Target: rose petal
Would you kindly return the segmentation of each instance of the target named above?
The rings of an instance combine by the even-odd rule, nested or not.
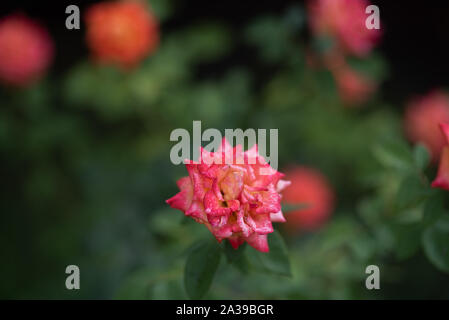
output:
[[[173,208],[185,211],[189,208],[192,202],[193,194],[193,189],[190,177],[183,177],[177,181],[177,184],[181,191],[170,199],[166,200],[167,205],[168,204]]]
[[[283,215],[282,211],[281,210],[275,213],[271,213],[270,216],[272,222],[286,222],[286,220],[284,216]]]
[[[448,146],[443,149],[443,151],[441,157],[440,163],[437,176],[433,182],[432,183],[432,187],[444,189],[449,191],[449,146]]]
[[[267,239],[267,235],[266,234],[260,235],[256,233],[253,233],[251,236],[246,239],[246,242],[251,246],[257,250],[263,252],[268,252],[269,250]]]

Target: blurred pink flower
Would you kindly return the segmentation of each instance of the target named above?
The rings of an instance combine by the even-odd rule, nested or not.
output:
[[[365,0],[308,0],[309,24],[313,32],[318,36],[331,36],[337,41],[338,47],[347,53],[353,54],[359,56],[364,56],[368,54],[380,39],[381,31],[377,29],[366,29],[365,22],[368,16],[365,12],[366,7],[370,5],[370,1]]]
[[[236,249],[246,241],[249,245],[262,252],[269,252],[267,235],[273,231],[272,222],[285,222],[281,209],[280,201],[281,197],[280,191],[290,184],[286,181],[281,179],[284,175],[270,167],[258,153],[257,145],[244,153],[240,144],[233,149],[224,138],[220,149],[216,152],[211,152],[201,149],[201,160],[197,162],[190,161],[186,165],[189,175],[178,180],[177,184],[181,191],[173,197],[166,201],[171,207],[181,210],[188,216],[207,227],[220,243],[224,239],[228,239],[231,245]],[[224,158],[229,156],[245,160],[234,164],[225,164]],[[223,160],[220,164],[212,163],[211,159],[217,159],[217,157]]]
[[[437,176],[432,183],[432,187],[437,188],[441,188],[449,191],[449,123],[441,123],[440,126],[446,140],[446,145],[443,149],[441,156],[441,158]]]
[[[357,72],[346,66],[333,70],[334,77],[335,77],[339,94],[343,102],[350,106],[359,105],[366,101],[375,91],[377,86],[374,81],[368,78],[362,74]]]
[[[88,10],[86,15],[87,35],[87,43],[94,57],[97,61],[109,63],[115,63],[125,68],[129,68],[134,66],[148,55],[156,50],[159,42],[159,36],[158,23],[155,17],[148,7],[143,2],[130,0],[123,1],[104,2],[92,5]]]
[[[441,122],[449,122],[449,97],[446,93],[436,90],[427,95],[411,101],[408,106],[405,112],[404,121],[405,132],[408,139],[415,143],[422,143],[428,148],[432,155],[433,161],[437,161],[446,143],[445,137],[441,132],[438,127]]]
[[[14,14],[0,19],[0,80],[6,84],[16,86],[25,86],[36,80],[45,73],[52,60],[54,48],[52,41],[46,29],[23,14]]]
[[[314,230],[320,227],[329,219],[334,207],[335,195],[333,190],[325,176],[320,172],[314,169],[300,166],[296,166],[286,171],[286,174],[291,182],[291,186],[284,191],[282,202],[288,204],[303,204],[307,206],[303,209],[292,211],[287,214],[287,222],[286,227],[289,232],[296,232],[302,230]]]

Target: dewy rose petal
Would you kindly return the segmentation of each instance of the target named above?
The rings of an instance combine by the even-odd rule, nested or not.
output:
[[[231,245],[236,249],[245,242],[261,252],[269,252],[267,235],[273,231],[272,222],[285,222],[280,203],[281,197],[280,192],[291,183],[281,179],[284,175],[270,167],[263,157],[258,154],[257,145],[244,153],[240,144],[233,149],[224,138],[220,148],[217,152],[211,152],[201,149],[201,158],[199,162],[187,161],[186,165],[189,175],[178,180],[177,184],[181,191],[173,197],[166,201],[171,207],[183,211],[185,215],[206,226],[220,243],[224,239],[228,239]],[[208,161],[205,159],[222,159],[221,163]],[[231,156],[233,162],[223,161]],[[269,174],[260,173],[264,168]],[[241,158],[243,161],[233,161]]]
[[[441,188],[449,191],[449,124],[443,122],[440,126],[442,131],[446,138],[448,144],[444,148],[442,152],[441,157],[440,163],[437,176],[432,183],[432,187],[437,188]]]

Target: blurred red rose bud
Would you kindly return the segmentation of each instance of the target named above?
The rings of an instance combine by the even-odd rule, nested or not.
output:
[[[359,105],[363,103],[373,94],[376,89],[376,84],[372,80],[361,74],[353,70],[346,66],[341,68],[336,69],[333,73],[336,80],[338,91],[342,101],[346,104],[350,106]]]
[[[95,59],[100,62],[115,63],[125,68],[133,67],[156,49],[159,42],[159,33],[157,20],[147,6],[143,3],[136,1],[117,1],[115,2],[105,2],[93,5],[88,10],[86,15],[87,33],[87,43]]]
[[[294,167],[286,171],[286,177],[292,184],[283,192],[282,201],[285,204],[295,205],[296,204],[305,204],[305,209],[294,210],[286,214],[287,223],[285,225],[288,231],[295,232],[302,230],[313,230],[318,228],[324,224],[329,218],[334,208],[335,196],[332,188],[324,175],[314,169],[303,167]]]
[[[19,86],[25,86],[36,80],[45,73],[52,60],[54,49],[52,41],[47,31],[40,25],[23,14],[14,14],[0,19],[0,81],[8,85]]]
[[[405,112],[404,122],[405,132],[409,140],[415,143],[422,143],[428,148],[432,155],[433,161],[437,161],[446,143],[443,133],[439,130],[439,124],[442,122],[449,122],[449,96],[444,92],[436,90],[425,96],[412,100],[409,104]]]
[[[366,0],[308,0],[309,24],[314,34],[319,37],[332,37],[337,41],[338,47],[348,53],[360,56],[364,56],[370,52],[380,39],[381,33],[380,29],[368,29],[365,22],[368,16],[365,11],[370,2]]]
[[[432,183],[432,187],[437,188],[441,188],[449,191],[449,123],[441,123],[440,126],[446,141],[446,145],[443,149],[437,176]]]

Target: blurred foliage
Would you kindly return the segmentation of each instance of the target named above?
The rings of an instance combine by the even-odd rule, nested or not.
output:
[[[313,233],[288,234],[278,225],[280,233],[270,235],[273,258],[261,255],[248,246],[236,252],[226,244],[213,244],[226,255],[226,259],[213,259],[217,269],[211,289],[190,294],[212,299],[244,299],[449,298],[449,288],[449,236],[447,193],[430,189],[428,180],[435,172],[424,147],[410,147],[403,139],[398,108],[387,104],[378,93],[361,108],[348,109],[340,102],[334,80],[327,70],[312,67],[306,63],[307,42],[304,38],[307,15],[301,6],[292,7],[283,14],[258,17],[237,33],[227,24],[204,22],[164,32],[164,23],[176,10],[176,1],[149,1],[162,22],[162,41],[159,50],[131,72],[124,72],[114,67],[97,65],[85,59],[58,78],[49,78],[26,89],[1,88],[0,141],[2,189],[0,234],[2,243],[0,273],[2,277],[1,298],[74,298],[183,299],[191,286],[182,279],[186,260],[196,241],[211,238],[207,229],[168,207],[164,201],[177,191],[175,180],[187,174],[184,167],[171,165],[169,134],[175,128],[191,129],[193,120],[201,120],[203,128],[279,128],[279,165],[299,164],[310,165],[321,170],[330,178],[338,197],[338,206],[331,220],[321,229]],[[388,67],[380,54],[376,53],[366,59],[352,59],[349,64],[380,82],[388,75]],[[65,266],[76,264],[81,268],[81,291],[65,290]],[[381,290],[368,291],[365,287],[365,268],[372,263],[381,268]],[[213,71],[243,46],[253,54],[247,64],[232,65],[224,71]],[[283,260],[288,251],[290,262]],[[200,72],[206,66],[211,73]],[[286,239],[286,247],[278,237]]]

